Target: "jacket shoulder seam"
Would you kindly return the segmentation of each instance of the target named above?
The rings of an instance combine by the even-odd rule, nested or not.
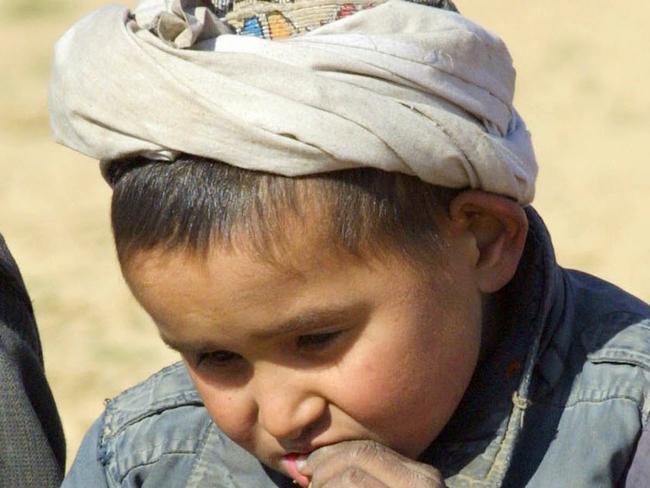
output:
[[[627,364],[650,371],[650,318],[641,314],[625,311],[609,312],[601,318],[601,323],[606,324],[611,324],[615,327],[621,327],[609,338],[594,337],[590,342],[597,348],[591,352],[587,353],[587,360],[592,363],[606,363]],[[607,329],[609,325],[602,325],[598,335],[602,336]],[[642,337],[647,337],[646,341],[637,340],[640,333]],[[626,319],[627,325],[619,325],[619,321]],[[602,341],[600,347],[596,347],[599,341]]]
[[[144,392],[151,391],[158,381],[170,375],[175,374],[177,370],[184,366],[179,362],[164,368],[154,374],[144,381],[126,390],[111,400],[107,400],[104,416],[104,424],[102,432],[102,438],[107,439],[113,438],[119,435],[127,429],[145,419],[163,412],[187,406],[203,407],[203,402],[194,388],[181,388],[166,395],[153,399],[149,398],[139,407],[129,411],[123,408]]]

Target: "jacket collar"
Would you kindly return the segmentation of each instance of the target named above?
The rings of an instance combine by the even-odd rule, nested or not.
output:
[[[538,368],[542,355],[557,354],[560,361],[563,349],[555,343],[564,342],[561,337],[571,332],[560,326],[566,319],[566,297],[564,273],[557,263],[549,234],[542,219],[531,206],[525,209],[530,223],[526,244],[517,272],[510,283],[499,292],[498,300],[502,304],[501,325],[502,335],[498,343],[479,364],[467,391],[454,415],[445,428],[420,459],[440,469],[446,478],[460,477],[472,479],[477,485],[499,486],[508,468],[530,399],[539,377],[549,385],[557,381],[557,368]]]

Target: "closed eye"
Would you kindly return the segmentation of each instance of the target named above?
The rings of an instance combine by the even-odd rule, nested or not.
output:
[[[343,331],[338,331],[334,332],[323,333],[315,334],[303,335],[297,338],[297,344],[299,349],[310,350],[316,350],[323,349],[335,342],[337,338],[339,338]]]
[[[224,367],[229,366],[239,359],[241,359],[240,355],[233,352],[222,350],[221,350],[197,354],[195,361],[195,366],[199,366],[203,363],[211,365],[209,366]]]

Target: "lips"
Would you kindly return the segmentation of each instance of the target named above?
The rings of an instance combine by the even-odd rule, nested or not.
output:
[[[309,485],[310,479],[304,475],[299,471],[298,466],[306,461],[308,455],[297,453],[289,453],[282,457],[281,463],[293,480],[298,483],[301,487],[305,488]]]

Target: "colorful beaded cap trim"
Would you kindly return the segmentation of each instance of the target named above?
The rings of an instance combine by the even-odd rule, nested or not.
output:
[[[304,33],[362,10],[384,3],[385,0],[269,0],[210,0],[214,12],[228,24],[232,27],[236,34],[252,36],[268,39],[283,39]],[[411,0],[415,3],[451,10],[456,10],[452,2],[448,0]]]

